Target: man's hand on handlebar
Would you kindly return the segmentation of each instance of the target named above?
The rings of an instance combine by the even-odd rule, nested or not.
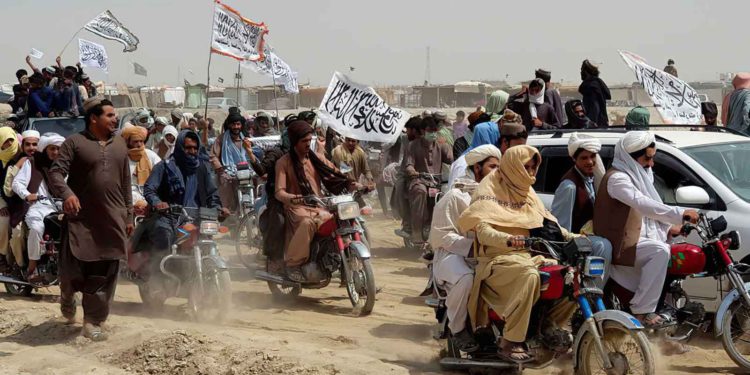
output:
[[[222,219],[229,217],[231,214],[230,210],[228,208],[224,207],[222,207],[219,211],[219,218]]]
[[[689,222],[693,224],[697,224],[699,220],[699,214],[697,211],[690,209],[683,211],[683,220],[687,222]]]
[[[507,242],[507,246],[513,248],[525,248],[526,246],[526,237],[522,236],[512,236],[508,238]]]
[[[67,198],[64,202],[63,207],[65,213],[69,215],[73,215],[73,216],[77,215],[81,208],[80,202],[76,195],[72,195],[71,196]]]
[[[159,202],[154,206],[155,210],[160,211],[168,210],[170,206],[169,205],[168,203],[164,202]]]

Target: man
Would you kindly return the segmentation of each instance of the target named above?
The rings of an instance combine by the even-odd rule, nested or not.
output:
[[[207,121],[207,132],[208,138],[216,138],[217,136],[216,129],[215,131],[214,126],[215,120],[212,118],[208,118]]]
[[[166,117],[156,117],[154,120],[154,126],[149,129],[148,134],[148,139],[145,145],[149,149],[154,151],[158,151],[158,146],[164,136],[164,129],[169,123]]]
[[[554,199],[551,207],[551,211],[561,227],[573,233],[593,234],[592,222],[594,214],[594,203],[596,199],[596,183],[604,176],[604,166],[599,154],[601,147],[601,143],[598,139],[585,135],[574,133],[570,135],[568,146],[568,152],[575,164],[563,177],[561,183],[555,192]],[[592,255],[601,257],[605,259],[605,271],[611,262],[612,247],[608,240],[600,237],[588,237],[592,242]],[[600,287],[603,287],[610,272],[606,271]]]
[[[452,149],[454,142],[453,133],[451,128],[451,124],[448,122],[446,113],[442,111],[435,111],[432,116],[435,121],[438,125],[439,130],[438,135],[438,141],[442,143],[447,143]]]
[[[632,313],[647,327],[657,327],[664,323],[664,319],[655,313],[662,290],[670,257],[670,246],[665,242],[671,237],[679,234],[684,216],[694,223],[698,221],[698,213],[693,210],[684,210],[663,204],[654,184],[653,166],[657,150],[654,134],[644,131],[631,131],[617,143],[612,167],[605,176],[598,191],[594,209],[594,234],[608,239],[613,247],[613,253],[611,279],[624,288],[634,293],[629,306]]]
[[[236,176],[237,170],[236,165],[240,163],[248,163],[248,154],[243,147],[243,139],[245,138],[242,132],[243,123],[241,115],[232,112],[224,122],[223,133],[218,136],[211,148],[210,156],[210,160],[218,179],[219,193],[223,206],[227,208],[233,213],[237,212],[239,204],[238,199],[237,192],[239,188],[239,181]]]
[[[584,60],[581,67],[581,76],[582,82],[579,88],[579,92],[583,97],[583,103],[586,115],[600,127],[609,127],[609,120],[607,112],[606,101],[611,99],[610,91],[606,84],[599,77],[599,68],[588,60]]]
[[[491,118],[490,120],[493,122],[497,122],[501,118],[508,103],[510,96],[508,93],[502,90],[497,90],[491,93],[487,101],[487,105],[486,112]]]
[[[16,84],[12,86],[13,92],[13,98],[9,99],[8,103],[11,107],[12,113],[17,114],[25,109],[27,104],[28,96],[28,90],[26,86],[21,84]]]
[[[649,128],[650,122],[650,113],[648,109],[641,106],[637,106],[630,111],[629,111],[626,117],[625,121],[625,125],[626,129],[631,130],[644,130]]]
[[[87,99],[84,105],[86,129],[78,134],[71,135],[62,145],[59,158],[54,162],[49,174],[50,190],[53,195],[63,198],[68,230],[64,233],[60,259],[61,312],[70,324],[75,321],[75,292],[81,292],[84,312],[83,335],[95,341],[105,340],[107,336],[100,327],[108,317],[110,304],[115,292],[119,261],[125,254],[126,239],[133,231],[133,218],[127,146],[123,138],[114,136],[119,126],[113,103],[101,97]]]
[[[456,141],[456,142],[466,134],[468,130],[469,122],[466,117],[466,113],[464,111],[460,110],[456,112],[456,116],[455,120],[452,125],[453,129],[453,137]],[[455,148],[455,141],[454,146]]]
[[[735,90],[724,98],[722,109],[722,122],[727,127],[740,132],[746,135],[750,135],[750,73],[737,73],[732,82],[733,86]]]
[[[271,127],[274,123],[273,118],[269,113],[265,112],[259,112],[256,116],[254,121],[256,128],[255,134],[252,136],[256,137],[260,137],[274,135],[279,134]]]
[[[402,229],[396,230],[397,235],[404,236],[411,233],[411,225],[409,217],[411,211],[408,196],[408,179],[405,173],[408,149],[411,142],[424,136],[424,129],[422,126],[422,117],[416,116],[409,119],[405,125],[406,132],[404,141],[402,134],[400,149],[399,161],[400,163],[392,195],[391,203],[395,206],[394,210],[402,220]]]
[[[480,112],[474,112],[467,117],[467,124],[468,124],[463,136],[456,138],[453,147],[453,151],[454,159],[458,159],[462,155],[468,150],[469,150],[473,140],[474,131],[477,124],[487,122],[490,116]],[[454,128],[454,135],[455,133],[455,126]]]
[[[458,229],[458,219],[471,203],[471,194],[479,182],[499,165],[501,156],[500,150],[493,145],[482,145],[466,153],[466,159],[473,176],[473,179],[460,179],[458,186],[452,188],[436,203],[433,213],[432,229],[429,236],[429,242],[435,250],[432,267],[435,282],[446,290],[447,294],[446,302],[448,326],[456,344],[461,351],[472,352],[479,348],[470,331],[465,328],[468,316],[467,303],[473,284],[474,270],[468,261],[474,239]]]
[[[368,185],[373,183],[374,179],[368,164],[367,156],[364,151],[359,145],[359,141],[352,138],[346,137],[344,144],[337,146],[332,153],[332,161],[336,167],[341,169],[343,164],[352,169],[346,174],[352,181],[360,181],[361,176],[364,176]]]
[[[74,80],[76,73],[73,68],[66,68],[63,72],[62,80],[60,80],[55,88],[55,98],[53,106],[57,116],[78,116],[83,112],[81,95],[77,84],[74,84]]]
[[[431,208],[427,207],[428,191],[428,178],[420,177],[421,173],[434,175],[439,183],[443,164],[451,164],[453,160],[452,150],[447,144],[438,142],[438,126],[434,119],[428,117],[422,120],[422,124],[426,132],[424,136],[409,143],[406,158],[405,172],[409,179],[409,190],[408,197],[410,203],[411,239],[413,243],[420,244],[425,242],[423,227],[431,222]]]
[[[665,72],[675,77],[676,78],[678,78],[678,74],[677,70],[675,66],[675,62],[673,59],[669,59],[667,65],[663,70]]]
[[[174,108],[170,113],[171,121],[171,125],[172,125],[176,128],[178,128],[182,119],[183,115],[183,111],[179,108]]]
[[[203,207],[220,209],[222,218],[229,214],[228,209],[221,209],[221,203],[211,171],[211,166],[205,151],[201,154],[200,138],[197,133],[191,130],[183,130],[178,135],[173,156],[169,159],[162,161],[155,165],[144,186],[144,198],[148,204],[158,210],[166,210],[172,205],[180,205],[184,207],[197,208]],[[138,244],[138,250],[150,244],[149,250],[156,252],[164,252],[169,251],[175,238],[175,228],[171,217],[160,215],[152,215],[142,224],[144,228],[142,232],[137,233],[132,242]]]
[[[97,96],[97,92],[96,85],[94,85],[89,76],[85,74],[81,74],[81,81],[86,91],[88,98],[91,98]]]
[[[332,194],[340,194],[348,189],[358,187],[358,185],[339,172],[328,160],[319,157],[315,152],[311,152],[310,147],[313,137],[313,128],[306,122],[302,120],[296,120],[288,126],[287,130],[292,150],[277,161],[275,168],[276,175],[275,198],[283,204],[286,212],[286,228],[285,253],[286,273],[288,278],[293,281],[300,282],[306,280],[301,267],[307,262],[310,255],[310,244],[319,226],[331,218],[331,213],[322,208],[305,206],[298,200],[303,197],[313,195],[322,197],[322,185]]]
[[[718,126],[718,110],[716,104],[712,102],[701,102],[701,111],[704,119],[705,125],[710,126]]]
[[[563,120],[564,110],[562,101],[558,91],[552,87],[551,82],[551,72],[545,70],[540,68],[535,71],[535,78],[543,79],[545,86],[545,102],[550,104],[554,109],[556,115],[561,124]]]
[[[542,79],[536,78],[530,82],[527,90],[521,92],[521,95],[526,94],[524,99],[520,106],[516,103],[515,110],[521,117],[529,133],[535,130],[556,129],[562,126],[562,122],[557,116],[555,112],[555,108],[549,103],[545,101],[545,89],[546,85]]]
[[[44,78],[39,73],[35,73],[29,78],[30,86],[30,91],[27,103],[28,109],[26,114],[30,117],[54,117],[53,106],[52,106],[55,94],[53,90],[44,84]]]
[[[121,134],[127,143],[131,184],[132,200],[134,208],[140,214],[145,214],[146,203],[142,191],[153,169],[162,160],[154,151],[145,148],[145,140],[147,136],[147,132],[146,128],[139,126],[134,126],[126,129],[122,130]]]
[[[567,123],[562,127],[566,129],[589,129],[596,128],[599,126],[587,117],[582,101],[575,99],[565,102],[565,110],[567,118]]]
[[[476,127],[478,137],[474,137],[477,141],[475,148],[487,144],[497,145],[503,154],[509,148],[514,146],[526,144],[528,136],[526,129],[521,122],[520,117],[513,111],[506,109],[502,117],[499,121],[501,128],[499,136],[496,140],[492,140],[492,134],[489,138],[481,134],[487,129],[496,129],[497,126],[486,128]],[[464,154],[451,164],[448,182],[448,186],[452,187],[457,179],[465,177],[468,168]]]
[[[52,200],[53,197],[48,188],[49,180],[49,169],[59,155],[60,147],[65,139],[56,133],[44,133],[39,142],[39,148],[40,152],[36,152],[33,157],[28,159],[14,179],[12,185],[12,191],[29,205],[24,219],[29,231],[27,246],[29,262],[26,275],[29,282],[33,283],[39,281],[35,273],[37,264],[42,254],[41,242],[44,234],[44,218],[49,214],[55,212],[57,208]]]

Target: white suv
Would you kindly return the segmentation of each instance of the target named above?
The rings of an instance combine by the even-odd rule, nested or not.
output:
[[[737,230],[743,238],[750,239],[750,138],[724,132],[688,131],[683,128],[659,128],[650,130],[656,135],[658,151],[655,160],[655,185],[665,204],[698,209],[710,217],[725,216],[729,225],[728,230]],[[542,160],[534,187],[547,207],[551,205],[555,191],[562,177],[574,164],[567,151],[568,138],[572,131],[556,131],[530,135],[528,144],[537,147],[541,152]],[[703,278],[688,278],[683,285],[691,298],[704,304],[708,312],[716,312],[726,289],[726,279],[719,283],[711,277]],[[579,131],[601,139],[603,147],[600,154],[607,168],[611,165],[615,145],[625,134],[624,130],[611,129],[606,131]],[[743,248],[732,254],[735,260],[750,264],[750,250]],[[687,239],[692,243],[701,244],[697,237]]]

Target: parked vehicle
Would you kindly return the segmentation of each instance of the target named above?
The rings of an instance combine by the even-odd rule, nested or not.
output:
[[[310,247],[310,256],[308,262],[302,266],[305,282],[295,282],[286,277],[285,269],[271,269],[275,266],[268,260],[266,270],[255,271],[255,278],[266,281],[273,295],[279,297],[297,297],[303,289],[319,289],[328,286],[335,272],[339,271],[354,311],[361,316],[370,314],[375,304],[376,292],[374,274],[370,260],[370,249],[362,240],[363,229],[357,219],[360,214],[360,207],[353,195],[347,194],[323,198],[315,196],[307,196],[299,199],[299,203],[314,207],[326,208],[333,216],[330,220],[320,226]]]
[[[82,131],[86,128],[84,117],[66,117],[44,118],[32,118],[24,118],[19,124],[20,133],[27,130],[35,130],[42,134],[50,132],[56,133],[66,138]]]
[[[218,109],[227,110],[231,107],[239,107],[241,114],[247,111],[239,105],[236,100],[232,98],[220,97],[216,97],[214,98],[208,98],[208,102],[207,104],[209,109]]]
[[[728,229],[736,231],[743,237],[750,238],[750,221],[746,220],[750,213],[750,159],[750,139],[723,128],[672,125],[668,127],[652,126],[651,131],[656,135],[658,151],[656,155],[654,168],[656,188],[665,204],[696,209],[710,217],[724,216],[729,224]],[[567,151],[569,134],[574,131],[561,130],[532,133],[527,143],[540,149],[542,159],[534,188],[547,207],[551,205],[555,191],[564,175],[574,164]],[[733,288],[726,277],[720,277],[721,289],[711,278],[689,278],[683,281],[684,289],[692,301],[703,303],[707,312],[712,313],[718,310],[726,294],[731,292]],[[610,166],[614,153],[614,146],[627,132],[622,128],[610,128],[598,131],[592,130],[578,131],[599,138],[603,145],[600,155],[603,159],[606,167]],[[740,263],[750,264],[750,249],[739,249],[734,256]],[[700,238],[694,233],[687,241],[692,243],[700,243]],[[689,195],[684,191],[678,195],[679,189],[691,187]],[[743,276],[744,281],[750,281],[750,277]],[[702,131],[690,131],[695,128]]]
[[[436,338],[447,338],[445,355],[440,361],[441,367],[446,370],[493,371],[529,368],[544,368],[573,349],[573,365],[577,374],[655,374],[654,358],[642,325],[632,315],[616,310],[607,310],[601,297],[603,292],[593,283],[604,274],[605,260],[591,255],[591,242],[585,238],[579,238],[567,243],[547,241],[539,238],[526,238],[524,247],[533,253],[539,253],[559,261],[558,265],[541,267],[539,271],[541,278],[541,294],[532,311],[525,344],[534,358],[532,362],[521,364],[501,360],[497,355],[498,344],[502,339],[504,322],[493,309],[490,301],[485,300],[489,310],[490,324],[477,330],[474,335],[481,348],[472,354],[461,352],[456,346],[448,333],[445,299],[447,295],[435,282],[431,281],[433,293],[427,303],[435,309],[440,335]],[[542,325],[554,305],[565,300],[576,301],[579,309],[571,321],[570,330],[561,328],[543,329]]]

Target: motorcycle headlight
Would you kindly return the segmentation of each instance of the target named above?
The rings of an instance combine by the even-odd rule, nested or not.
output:
[[[215,221],[202,221],[200,225],[200,233],[204,235],[214,235],[218,234],[219,230],[219,223]]]
[[[600,257],[588,256],[586,258],[584,267],[583,274],[590,277],[595,277],[599,278],[603,277],[605,270],[605,260]]]
[[[251,177],[251,172],[249,169],[246,169],[242,170],[238,170],[236,174],[237,179],[241,181],[244,180],[249,180]]]
[[[360,212],[359,208],[359,204],[356,202],[347,202],[345,203],[341,203],[337,205],[338,216],[340,220],[347,220],[352,219],[358,217]]]

